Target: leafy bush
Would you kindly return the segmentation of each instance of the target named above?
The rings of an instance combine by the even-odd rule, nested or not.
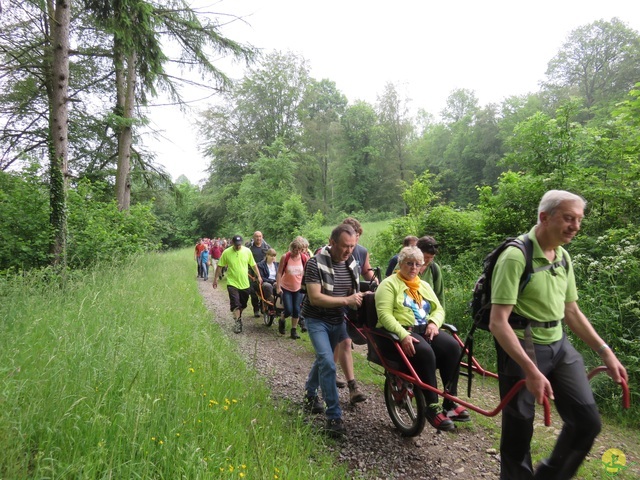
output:
[[[115,200],[106,203],[94,201],[92,194],[94,186],[87,180],[82,180],[76,188],[68,192],[68,229],[69,235],[67,247],[69,265],[73,267],[84,266],[94,263],[98,258],[119,258],[146,251],[157,249],[159,245],[155,235],[156,221],[155,217],[151,212],[151,204],[140,204],[134,205],[127,211],[120,211]]]
[[[459,210],[445,205],[435,207],[426,212],[419,223],[419,231],[424,232],[424,234],[433,236],[441,246],[440,253],[448,256],[455,257],[469,250],[479,240],[480,236],[481,215],[478,211],[470,210]]]
[[[47,188],[36,175],[38,166],[34,164],[32,168],[20,174],[0,172],[0,270],[14,268],[22,270],[45,266],[49,261],[50,228],[49,223],[49,200]]]
[[[572,256],[580,298],[580,306],[602,338],[612,347],[628,372],[631,385],[638,385],[640,381],[640,247],[639,249],[640,235],[635,228],[612,230],[601,236],[596,238],[591,251],[576,254]],[[619,388],[611,382],[597,382],[596,394],[602,398],[616,401],[612,407],[617,409],[619,400]],[[576,341],[575,345],[590,361],[591,366],[601,363],[596,355],[580,341]],[[633,405],[640,401],[640,394],[632,388]],[[573,242],[579,247],[587,238],[580,237]]]
[[[539,202],[546,190],[544,182],[537,177],[526,176],[519,173],[507,172],[501,176],[495,192],[490,186],[479,188],[480,196],[479,210],[482,214],[482,237],[492,244],[496,244],[505,237],[518,235],[527,232],[537,220],[537,207]]]

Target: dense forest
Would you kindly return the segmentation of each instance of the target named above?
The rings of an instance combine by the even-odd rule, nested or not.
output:
[[[92,265],[97,259],[192,245],[199,236],[218,236],[262,230],[270,241],[285,242],[297,234],[306,235],[314,246],[326,241],[319,228],[352,214],[362,221],[389,220],[390,228],[378,236],[371,254],[381,263],[395,253],[404,235],[430,233],[443,245],[442,256],[460,317],[481,258],[503,237],[527,231],[535,220],[537,204],[543,192],[552,188],[568,189],[588,199],[588,209],[582,232],[570,247],[581,287],[581,304],[620,352],[636,383],[640,377],[640,243],[640,35],[618,19],[598,20],[573,30],[549,62],[539,91],[507,98],[499,104],[480,105],[471,87],[452,91],[442,112],[414,111],[392,82],[386,85],[374,104],[347,99],[330,79],[312,79],[307,60],[293,53],[277,51],[259,55],[254,48],[222,36],[218,17],[196,12],[183,0],[86,0],[75,2],[26,0],[9,4],[0,15],[0,271],[4,277],[40,269],[73,269]],[[181,179],[174,183],[145,149],[141,133],[147,122],[149,100],[162,90],[178,102],[193,80],[171,74],[170,64],[196,71],[217,95],[216,103],[202,112],[198,126],[203,152],[210,161],[208,181],[199,187]],[[246,75],[231,80],[211,59],[223,56],[247,63]]]

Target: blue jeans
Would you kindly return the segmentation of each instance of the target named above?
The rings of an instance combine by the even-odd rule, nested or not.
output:
[[[307,397],[315,397],[319,386],[322,391],[322,396],[326,404],[325,416],[328,420],[332,419],[341,418],[342,414],[339,403],[339,397],[336,382],[336,366],[334,360],[334,348],[348,336],[344,321],[337,325],[330,324],[319,319],[311,318],[305,318],[307,328],[310,339],[316,353],[316,357],[309,374],[305,387]]]
[[[302,291],[292,292],[282,288],[282,300],[284,308],[283,316],[286,318],[291,317],[297,319],[300,315],[300,309],[303,297]]]
[[[205,281],[206,280],[208,279],[208,262],[203,262],[205,261],[201,262],[202,266],[202,275]]]

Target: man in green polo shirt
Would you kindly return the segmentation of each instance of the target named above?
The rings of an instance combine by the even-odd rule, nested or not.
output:
[[[217,288],[217,284],[219,276],[223,267],[228,267],[227,274],[227,286],[230,302],[230,309],[235,320],[234,333],[242,333],[242,311],[246,309],[250,293],[250,284],[248,274],[248,268],[251,267],[255,274],[258,282],[261,283],[261,277],[253,255],[250,249],[242,245],[244,239],[239,235],[235,235],[232,240],[232,247],[224,250],[218,262],[213,282],[213,289]]]
[[[538,224],[527,233],[533,245],[533,267],[538,269],[530,278],[523,290],[519,292],[519,282],[525,267],[525,257],[517,247],[509,247],[500,255],[493,272],[490,329],[496,340],[500,391],[502,397],[523,377],[526,381],[526,389],[522,389],[509,403],[503,411],[500,453],[501,465],[501,479],[569,479],[574,475],[591,448],[601,428],[600,418],[587,377],[582,357],[568,341],[561,326],[563,322],[583,341],[600,355],[613,380],[619,383],[628,377],[626,371],[608,346],[596,332],[577,304],[578,298],[574,274],[569,255],[562,245],[569,243],[579,231],[586,203],[581,197],[566,191],[552,190],[544,195],[538,207]],[[542,404],[545,396],[553,399],[564,424],[550,457],[543,460],[534,472],[530,452],[535,402]],[[509,317],[513,313],[531,320],[531,342],[525,341],[525,330],[513,329],[509,323]]]

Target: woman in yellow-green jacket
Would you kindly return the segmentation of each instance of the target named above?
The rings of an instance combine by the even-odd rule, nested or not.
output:
[[[440,332],[440,328],[444,322],[445,312],[430,285],[417,276],[424,262],[424,256],[420,249],[411,246],[402,248],[398,256],[398,272],[384,279],[380,284],[375,294],[376,309],[379,321],[377,327],[385,329],[399,336],[401,348],[424,383],[437,388],[436,367],[439,369],[443,385],[448,385],[450,395],[457,395],[457,366],[460,356],[460,346],[450,334]],[[432,391],[423,390],[427,403],[427,420],[435,429],[447,431],[455,428],[453,421],[470,421],[470,416],[467,410],[451,401],[445,400],[441,408],[438,402],[438,395]],[[382,337],[376,337],[376,341],[385,357],[393,358],[399,356],[391,341]]]

